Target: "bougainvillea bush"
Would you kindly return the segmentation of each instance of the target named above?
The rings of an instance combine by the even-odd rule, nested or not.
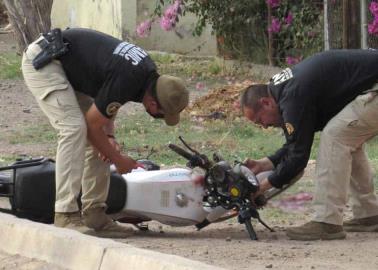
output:
[[[369,6],[369,9],[373,18],[372,22],[368,24],[368,30],[369,34],[376,36],[378,35],[378,4],[376,1],[372,1]]]
[[[271,11],[272,15],[270,25],[267,32],[271,32],[274,40],[275,58],[277,64],[282,65],[292,65],[297,63],[306,57],[322,50],[323,48],[323,7],[321,1],[304,1],[282,0],[266,0],[267,4],[271,6]]]
[[[256,63],[268,63],[268,54],[269,34],[271,34],[275,64],[281,65],[294,64],[306,56],[322,49],[322,1],[287,0],[162,0],[157,0],[155,10],[149,19],[141,23],[137,29],[138,36],[143,37],[148,36],[152,23],[158,23],[163,30],[170,31],[174,28],[182,16],[189,12],[194,13],[198,19],[192,35],[200,35],[206,25],[210,24],[217,38],[221,53],[226,56],[243,60],[250,60]],[[268,8],[271,12],[271,17],[268,16]]]

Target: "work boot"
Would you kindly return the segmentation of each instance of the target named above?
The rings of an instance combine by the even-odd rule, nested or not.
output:
[[[57,227],[65,228],[75,230],[82,233],[87,233],[92,230],[83,224],[81,220],[81,216],[80,212],[56,212],[54,218],[54,225]]]
[[[344,229],[345,227],[345,231],[352,232],[378,232],[378,214],[374,216],[357,219],[352,219],[343,223]]]
[[[96,207],[98,208],[93,208],[83,211],[83,223],[87,226],[94,229],[94,234],[91,235],[105,238],[124,238],[129,236],[135,231],[130,227],[121,225],[115,221],[113,221],[110,217],[106,215],[104,207]]]
[[[347,236],[341,225],[337,225],[320,222],[312,221],[301,226],[287,229],[286,233],[289,238],[293,240],[300,240],[304,241],[315,240],[321,240],[319,239],[326,240],[343,239]]]

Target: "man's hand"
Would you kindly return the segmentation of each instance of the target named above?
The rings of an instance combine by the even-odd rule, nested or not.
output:
[[[268,182],[268,178],[264,178],[266,179],[263,179],[260,183],[259,189],[257,193],[263,194],[264,192],[273,187],[269,181]]]
[[[257,160],[247,159],[244,161],[244,165],[247,167],[256,175],[261,172],[266,171],[272,170],[274,169],[274,165],[273,164],[267,157]]]
[[[114,164],[116,167],[118,173],[122,174],[127,173],[134,169],[137,169],[139,164],[134,160],[129,157],[121,155],[119,160],[117,160]]]
[[[90,108],[87,112],[85,116],[87,124],[87,134],[88,138],[91,143],[102,155],[105,159],[109,159],[116,167],[119,173],[126,173],[137,167],[136,161],[129,157],[120,153],[115,141],[108,138],[106,132],[113,131],[107,127],[112,126],[112,119],[109,119],[103,116],[94,103]]]
[[[255,202],[258,206],[262,206],[266,204],[266,199],[264,196],[265,191],[269,190],[272,186],[268,180],[267,177],[260,182],[259,190],[255,193],[251,195],[251,200]]]
[[[114,137],[108,137],[108,140],[111,146],[119,153],[121,153],[121,148],[117,141]],[[111,163],[110,159],[108,158],[100,152],[99,155],[99,156],[104,162]]]

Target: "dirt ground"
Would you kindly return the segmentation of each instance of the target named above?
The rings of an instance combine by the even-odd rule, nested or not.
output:
[[[181,256],[230,269],[264,269],[268,268],[281,269],[344,269],[348,270],[363,269],[378,269],[378,233],[348,233],[347,240],[303,242],[288,240],[285,234],[285,227],[301,224],[311,219],[311,206],[304,211],[291,212],[288,218],[275,218],[267,213],[270,207],[261,211],[262,218],[277,231],[272,234],[259,224],[255,225],[260,241],[250,241],[243,225],[238,224],[235,219],[211,225],[198,232],[192,227],[173,228],[153,222],[149,223],[150,232],[145,233],[139,232],[128,238],[119,241],[138,247]],[[47,122],[21,80],[0,81],[0,153],[8,155],[28,154],[33,155],[43,155],[49,152],[54,145],[24,145],[20,146],[8,143],[3,139],[24,128],[25,124],[30,125],[36,125]],[[4,35],[0,35],[0,52],[6,50],[14,50],[14,46]],[[303,180],[304,181],[311,181],[313,173],[313,163]],[[140,110],[133,105],[124,109],[126,114],[128,110]],[[0,253],[0,265],[2,266],[2,257]]]
[[[14,269],[21,270],[65,270],[56,266],[45,262],[20,256],[21,255],[11,255],[0,251],[0,270],[16,270]]]

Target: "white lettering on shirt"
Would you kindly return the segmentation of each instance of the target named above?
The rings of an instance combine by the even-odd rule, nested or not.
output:
[[[126,60],[130,61],[134,65],[138,65],[148,54],[142,49],[132,44],[125,42],[121,42],[116,48],[113,52],[113,54],[118,55],[125,58]]]
[[[273,84],[276,85],[280,84],[292,78],[293,78],[293,74],[291,69],[289,68],[284,69],[284,70],[277,74],[272,77],[271,81],[273,81]]]

